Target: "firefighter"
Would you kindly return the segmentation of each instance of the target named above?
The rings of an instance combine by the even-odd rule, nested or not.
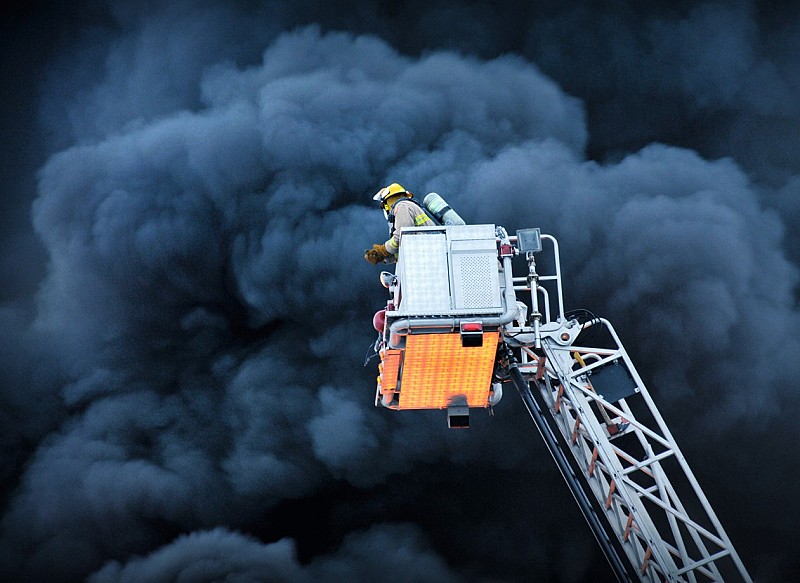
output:
[[[390,237],[384,244],[374,244],[371,249],[366,250],[364,254],[365,259],[373,264],[395,262],[399,247],[400,231],[403,227],[426,226],[436,226],[424,209],[413,200],[413,194],[396,182],[379,190],[372,198],[380,204],[389,225]]]

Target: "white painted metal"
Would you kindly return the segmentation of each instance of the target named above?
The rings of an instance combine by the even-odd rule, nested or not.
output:
[[[414,227],[402,229],[397,269],[398,293],[394,295],[397,311],[392,315],[417,317],[434,316],[496,315],[504,312],[503,298],[498,270],[495,225],[481,225]]]
[[[396,310],[387,312],[388,347],[400,348],[406,334],[457,330],[464,317],[477,318],[486,326],[502,328],[504,344],[497,369],[513,378],[550,450],[620,581],[630,580],[632,572],[642,582],[752,581],[612,325],[606,320],[588,315],[580,319],[565,315],[558,243],[552,235],[541,235],[544,250],[550,257],[526,253],[527,274],[512,277],[513,238],[494,225],[403,229],[397,283],[390,288]],[[590,329],[599,330],[602,341],[595,344],[588,340]],[[538,273],[535,257],[552,268],[552,272]],[[519,307],[519,300],[530,306],[530,317]],[[496,260],[499,243],[501,261]]]
[[[398,280],[400,284],[400,299],[398,307],[399,313],[430,314],[448,313],[451,309],[451,294],[449,286],[449,269],[447,255],[447,241],[444,233],[427,232],[419,236],[406,238],[400,248],[400,259],[398,263]],[[425,269],[406,271],[406,266],[424,265]]]
[[[602,511],[620,547],[642,582],[661,582],[752,581],[613,327],[606,319],[594,318],[580,326],[565,318],[557,242],[550,235],[543,235],[541,239],[550,241],[556,257],[554,274],[515,278],[515,290],[532,294],[533,316],[542,320],[526,327],[505,326],[506,341],[521,354],[520,370],[540,393],[563,441],[562,447],[570,453],[596,505]],[[610,402],[592,385],[592,376],[616,361],[630,374],[631,386],[624,397]],[[555,284],[558,315],[555,321],[549,321],[549,310],[537,315],[540,295],[545,304],[550,304],[550,297],[542,292],[532,293],[544,281],[551,281]],[[576,345],[579,330],[594,327],[606,331],[604,346]],[[529,266],[535,271],[535,263],[528,257]]]

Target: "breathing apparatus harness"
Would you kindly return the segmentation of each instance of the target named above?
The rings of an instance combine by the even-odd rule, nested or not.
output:
[[[408,202],[412,204],[421,211],[415,218],[415,225],[419,226],[426,221],[419,219],[423,216],[433,222],[435,225],[440,226],[443,224],[431,213],[422,205],[419,204],[410,197],[407,198],[401,198],[393,203],[387,212],[385,212],[390,234],[390,237],[394,236],[395,230],[395,216],[393,211],[396,206],[401,203]]]

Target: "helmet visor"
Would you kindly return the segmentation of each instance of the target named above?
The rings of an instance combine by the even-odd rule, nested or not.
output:
[[[381,188],[373,197],[373,200],[379,202],[383,205],[383,200],[389,193],[389,187],[383,187],[385,188]]]

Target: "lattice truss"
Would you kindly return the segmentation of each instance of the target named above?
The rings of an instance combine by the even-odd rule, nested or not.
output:
[[[557,427],[595,499],[595,506],[602,510],[618,542],[643,581],[684,581],[688,582],[723,581],[750,581],[749,576],[615,332],[607,320],[598,320],[597,326],[605,326],[617,347],[563,346],[547,336],[542,341],[544,356],[539,357],[529,348],[522,349],[524,371],[541,393]],[[628,386],[599,388],[599,374],[605,367],[623,365]]]

